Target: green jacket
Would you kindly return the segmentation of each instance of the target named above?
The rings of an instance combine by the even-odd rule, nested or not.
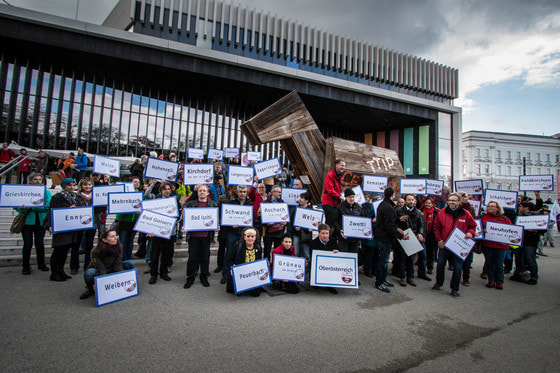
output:
[[[46,217],[49,212],[50,208],[50,204],[52,196],[50,191],[47,189],[45,193],[45,203],[43,207],[24,208],[22,209],[18,207],[13,207],[18,213],[19,216],[23,216],[27,211],[28,213],[25,221],[25,225],[32,225],[30,226],[38,225],[42,226]],[[37,217],[40,220],[37,223]]]

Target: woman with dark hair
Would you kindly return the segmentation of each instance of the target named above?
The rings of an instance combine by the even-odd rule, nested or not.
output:
[[[236,265],[253,262],[262,259],[262,247],[256,242],[260,242],[260,238],[256,229],[251,227],[243,229],[239,244],[235,246],[235,250],[231,250],[227,259],[227,263],[230,268]],[[234,286],[231,272],[228,274],[226,291],[229,293],[234,293]],[[249,291],[252,296],[257,297],[261,294],[263,288],[257,288]]]
[[[84,177],[79,181],[78,185],[77,198],[78,206],[92,206],[92,190],[94,183],[92,179],[88,177]],[[96,230],[95,227],[92,229],[78,231],[78,241],[81,246],[82,240],[84,243],[84,272],[87,268],[90,261],[90,254],[93,247]],[[76,275],[79,270],[79,246],[72,247],[70,262],[71,275]]]
[[[108,229],[104,229],[100,236],[100,240],[91,253],[92,258],[88,268],[84,274],[84,280],[86,284],[86,291],[80,297],[80,299],[87,299],[94,294],[94,277],[131,269],[134,267],[134,260],[122,260],[122,248],[115,230]]]
[[[499,289],[499,290],[503,289],[504,275],[504,263],[505,257],[509,249],[509,245],[483,240],[482,243],[482,249],[485,257],[488,280],[486,287]],[[496,201],[488,201],[486,208],[486,213],[482,218],[482,225],[485,232],[487,222],[494,222],[506,224],[513,224],[504,214],[504,211],[501,205]]]
[[[142,177],[143,179],[144,168],[144,164],[141,163],[140,159],[136,159],[130,168],[131,176],[135,176],[141,179]]]

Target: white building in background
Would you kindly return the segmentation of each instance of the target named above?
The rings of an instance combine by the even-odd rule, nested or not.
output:
[[[541,193],[541,197],[545,200],[550,197],[553,201],[556,195],[557,176],[560,169],[560,133],[553,136],[545,136],[477,131],[469,131],[462,134],[462,179],[483,179],[485,188],[517,191],[519,186],[519,176],[524,174],[524,158],[525,160],[525,175],[533,175],[554,174],[555,190],[551,193]]]

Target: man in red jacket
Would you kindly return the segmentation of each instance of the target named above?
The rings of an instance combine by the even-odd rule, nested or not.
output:
[[[9,145],[8,142],[3,142],[2,147],[2,149],[0,149],[0,169],[1,169],[13,159],[17,157],[16,156],[13,150],[9,149]],[[5,174],[5,183],[8,184],[10,183],[10,177],[12,172],[11,170]]]
[[[334,168],[326,174],[324,184],[324,190],[322,198],[322,207],[325,213],[326,224],[332,227],[334,222],[336,209],[338,205],[343,199],[341,196],[342,190],[341,180],[345,169],[345,161],[338,159],[336,159]]]
[[[451,282],[451,295],[455,298],[460,298],[459,287],[462,271],[462,260],[443,246],[455,228],[456,227],[465,233],[465,239],[470,239],[474,236],[476,228],[476,223],[472,215],[461,206],[461,195],[458,193],[453,193],[448,196],[447,202],[447,206],[444,210],[440,210],[434,222],[433,231],[437,240],[439,249],[436,283],[431,290],[438,291],[443,285],[445,278],[445,266],[448,259],[454,266]]]

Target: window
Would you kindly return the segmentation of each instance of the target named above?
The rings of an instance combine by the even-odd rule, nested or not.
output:
[[[484,151],[484,155],[487,159],[489,156],[489,149],[485,149]]]
[[[464,160],[466,157],[466,149],[463,149],[462,152],[462,156]]]
[[[515,159],[520,160],[521,160],[521,152],[516,152],[516,156],[517,158]]]
[[[507,172],[507,176],[511,176],[511,171],[512,173],[511,166],[507,166],[506,170]]]
[[[529,160],[531,160],[531,153],[527,153],[526,159]]]
[[[549,162],[550,162],[550,154],[546,154],[546,161]]]
[[[511,160],[511,151],[507,151],[507,159],[510,160]]]
[[[522,168],[521,167],[517,167],[517,175],[522,175]]]
[[[496,158],[501,158],[501,151],[500,150],[496,150]]]
[[[490,167],[487,163],[484,167],[485,171],[485,174],[488,175],[489,175],[490,171]]]
[[[466,175],[467,173],[467,165],[465,164],[463,164],[463,175]]]
[[[497,165],[499,166],[496,166],[496,171],[497,175],[501,175],[501,166]]]
[[[477,165],[476,166],[476,171],[477,175],[480,175],[481,173],[481,165],[479,164]]]
[[[541,174],[541,168],[539,167],[537,168],[536,169],[536,173],[537,175]]]
[[[557,153],[555,159],[556,157],[556,162],[557,164],[560,160],[560,155],[558,154]]]
[[[541,154],[539,153],[536,154],[537,160],[537,161],[541,161]]]
[[[551,174],[551,168],[546,168],[546,174]]]
[[[476,156],[479,157],[480,157],[481,153],[481,151],[478,147],[478,149],[476,149]]]

